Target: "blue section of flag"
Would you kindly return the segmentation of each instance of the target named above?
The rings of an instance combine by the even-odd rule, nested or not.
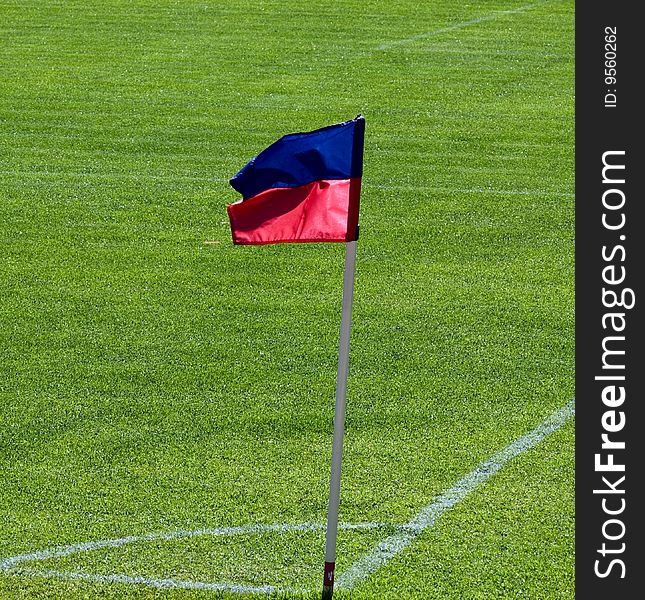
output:
[[[365,119],[359,114],[355,119],[316,130],[311,132],[290,134],[281,138],[263,151],[245,165],[230,181],[231,186],[243,195],[244,200],[250,198],[268,189],[300,187],[321,180],[358,178],[362,176],[362,165]]]

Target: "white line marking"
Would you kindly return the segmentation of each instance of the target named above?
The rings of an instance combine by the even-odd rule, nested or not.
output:
[[[7,570],[22,562],[31,562],[63,557],[82,552],[87,552],[105,548],[114,548],[138,542],[145,542],[159,540],[171,540],[203,536],[224,536],[258,534],[270,532],[309,531],[324,530],[326,525],[318,523],[303,523],[299,524],[263,524],[218,528],[190,530],[179,530],[168,532],[160,532],[142,535],[87,542],[51,548],[39,551],[13,556],[0,560],[0,570]],[[380,523],[341,523],[338,528],[347,530],[362,529],[390,528],[393,526]]]
[[[164,589],[192,589],[214,591],[226,591],[235,593],[254,594],[276,594],[290,592],[302,592],[302,590],[286,587],[279,587],[267,585],[263,586],[251,586],[223,583],[173,579],[161,579],[138,576],[131,576],[120,574],[112,574],[104,575],[80,572],[71,572],[52,570],[37,570],[27,569],[16,573],[10,573],[11,575],[53,578],[65,580],[83,580],[97,583],[141,585]]]
[[[398,531],[378,543],[375,548],[357,561],[346,571],[337,578],[337,587],[347,589],[351,589],[368,578],[372,574],[385,565],[406,548],[426,529],[433,526],[438,518],[489,479],[512,459],[533,448],[547,436],[562,427],[575,413],[575,398],[566,405],[555,412],[533,430],[513,442],[503,450],[482,463],[456,483],[452,488],[426,506]]]
[[[502,10],[448,26],[411,37],[384,43],[378,46],[378,50],[386,50],[397,46],[409,44],[448,32],[484,22],[493,20],[506,15],[521,13],[552,1],[553,0],[543,0],[543,1],[522,6],[514,9]]]
[[[415,184],[403,185],[375,184],[367,182],[363,187],[388,190],[426,190],[431,192],[444,193],[461,193],[465,194],[472,193],[481,193],[494,195],[525,196],[542,196],[575,197],[574,193],[543,190],[505,190],[485,188],[456,188],[420,185]]]
[[[261,586],[254,586],[229,583],[174,579],[175,578],[153,578],[120,574],[103,574],[63,571],[48,569],[41,570],[21,567],[19,563],[42,561],[68,556],[72,554],[122,546],[133,543],[160,540],[171,540],[209,535],[214,536],[223,536],[257,534],[272,532],[309,531],[325,531],[325,525],[321,523],[304,523],[300,524],[284,524],[250,525],[220,528],[191,530],[180,530],[89,542],[57,547],[11,557],[0,560],[0,570],[11,576],[55,578],[65,580],[83,580],[99,583],[141,585],[165,589],[172,588],[192,589],[251,594],[268,594],[307,591],[293,588],[267,585]],[[385,528],[392,529],[393,526],[381,523],[339,523],[339,529],[353,530]]]
[[[31,171],[9,170],[0,170],[0,176],[30,177],[41,178],[39,177],[62,178],[99,179],[109,179],[139,181],[146,181],[150,180],[155,181],[202,181],[216,183],[226,181],[226,179],[219,177],[200,177],[177,174],[167,175],[148,175],[125,173],[102,173],[90,172],[84,173],[80,172],[58,171]]]
[[[57,171],[22,171],[0,170],[0,176],[5,175],[35,178],[43,177],[56,178],[91,178],[140,181],[148,180],[157,181],[203,181],[213,183],[219,183],[227,180],[216,177],[198,177],[182,175],[174,175],[162,176],[119,173],[85,173]],[[422,184],[396,185],[368,183],[364,187],[391,190],[413,190],[422,189],[442,193],[485,193],[497,195],[555,196],[574,197],[574,193],[536,190],[503,190],[484,188],[475,188],[459,189],[446,187],[428,186]]]

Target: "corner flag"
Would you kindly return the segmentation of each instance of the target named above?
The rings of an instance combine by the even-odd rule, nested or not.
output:
[[[360,188],[362,171],[365,119],[359,114],[355,119],[306,133],[297,133],[284,136],[264,150],[244,166],[230,181],[231,186],[243,195],[243,199],[227,207],[234,243],[250,245],[291,242],[349,242],[357,239]]]
[[[234,244],[254,245],[291,242],[346,242],[344,277],[332,453],[322,598],[331,600],[333,592],[340,495],[340,484],[349,360],[349,352],[360,194],[362,171],[365,119],[359,114],[355,119],[310,132],[286,135],[267,148],[245,165],[229,182],[244,198],[227,207]]]

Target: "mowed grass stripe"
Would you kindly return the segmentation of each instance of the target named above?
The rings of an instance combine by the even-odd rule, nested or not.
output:
[[[451,32],[462,28],[480,24],[510,15],[515,15],[535,8],[551,1],[552,0],[544,0],[542,1],[523,5],[516,8],[512,8],[497,11],[472,18],[465,21],[458,22],[441,28],[426,32],[410,37],[385,43],[379,46],[378,50],[384,50],[408,44],[412,44],[425,39],[438,35]]]

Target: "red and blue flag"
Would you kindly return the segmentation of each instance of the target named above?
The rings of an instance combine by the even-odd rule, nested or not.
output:
[[[252,245],[291,242],[344,242],[357,240],[360,191],[362,174],[365,119],[359,114],[355,119],[309,132],[285,135],[251,160],[230,180],[231,186],[243,196],[241,200],[227,207],[234,243]]]

